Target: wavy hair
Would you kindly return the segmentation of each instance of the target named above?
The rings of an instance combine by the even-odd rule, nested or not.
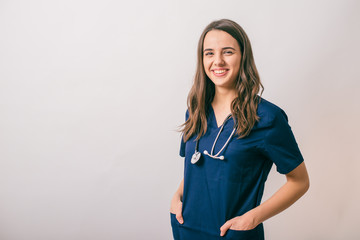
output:
[[[215,93],[215,85],[206,74],[203,64],[203,45],[206,34],[212,30],[220,30],[226,32],[236,39],[240,47],[241,54],[241,58],[239,74],[236,80],[235,87],[237,91],[237,97],[232,101],[231,108],[231,112],[234,119],[237,124],[236,131],[239,139],[247,136],[255,124],[260,119],[256,112],[261,98],[260,97],[264,89],[257,70],[255,64],[250,42],[243,28],[233,21],[226,19],[221,19],[210,23],[204,30],[199,39],[197,50],[197,66],[193,84],[187,99],[187,104],[189,116],[185,123],[181,125],[182,129],[180,130],[183,134],[183,139],[185,142],[195,134],[198,134],[197,140],[207,132],[207,110],[213,100]],[[257,95],[261,91],[260,96]]]

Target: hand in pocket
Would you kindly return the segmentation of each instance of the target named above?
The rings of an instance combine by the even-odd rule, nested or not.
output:
[[[253,216],[250,214],[245,213],[245,214],[241,216],[235,217],[227,221],[220,229],[221,233],[219,234],[222,236],[224,236],[228,229],[240,231],[246,231],[254,229],[258,224],[255,220]]]
[[[182,202],[177,194],[175,194],[171,202],[170,211],[172,213],[176,215],[176,217],[177,221],[181,224],[183,224],[182,209]]]

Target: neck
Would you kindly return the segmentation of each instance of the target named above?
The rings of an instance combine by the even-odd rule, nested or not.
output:
[[[232,102],[237,96],[235,89],[229,89],[219,88],[215,88],[215,93],[214,98],[212,104],[214,106],[218,106],[222,108],[225,108],[230,110],[231,104]]]

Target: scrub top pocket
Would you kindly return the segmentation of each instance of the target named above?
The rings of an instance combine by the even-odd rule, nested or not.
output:
[[[170,212],[171,223],[172,231],[174,239],[175,240],[180,240],[179,225],[180,223],[177,221],[176,216],[176,215]]]

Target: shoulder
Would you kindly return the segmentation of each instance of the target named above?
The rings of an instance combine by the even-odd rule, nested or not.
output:
[[[276,121],[275,120],[280,118],[286,120],[284,121],[288,121],[288,118],[285,112],[282,108],[275,104],[263,98],[260,98],[260,101],[258,105],[257,112],[258,115],[260,119],[257,123],[258,127],[264,127],[274,125],[272,124]]]

